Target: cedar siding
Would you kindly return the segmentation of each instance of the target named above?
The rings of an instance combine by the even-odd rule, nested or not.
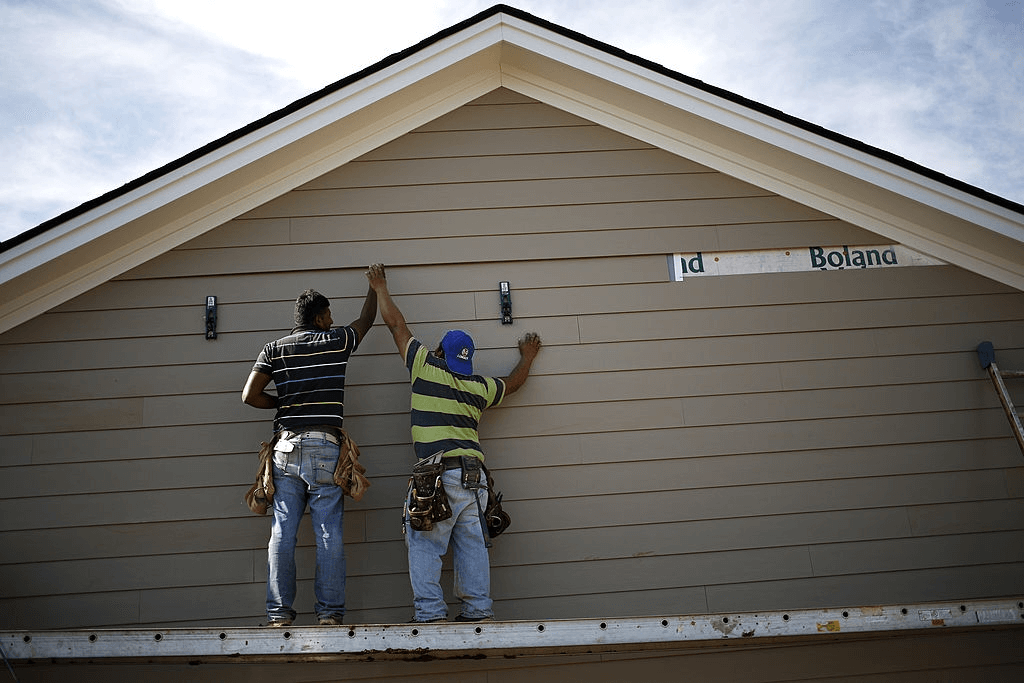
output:
[[[954,266],[730,276],[669,282],[666,253],[886,243],[885,239],[815,210],[513,92],[501,88],[0,335],[0,628],[19,629],[256,624],[263,620],[269,518],[249,514],[241,497],[254,476],[259,442],[268,437],[272,414],[242,405],[240,389],[262,344],[288,331],[295,294],[311,285],[331,298],[335,322],[354,320],[367,286],[362,272],[371,261],[387,263],[391,288],[416,335],[432,346],[448,327],[467,328],[478,341],[478,370],[501,376],[514,365],[516,336],[537,329],[546,344],[524,389],[482,419],[484,448],[514,523],[491,552],[493,591],[500,620],[705,613],[999,597],[1024,593],[1024,460],[973,349],[992,340],[1002,366],[1024,368],[1024,293]],[[412,613],[399,511],[411,461],[406,372],[385,327],[377,324],[351,359],[345,425],[360,445],[373,487],[346,511],[349,623],[404,622]],[[312,540],[308,522],[299,540],[299,623],[311,623]],[[207,294],[219,297],[218,339],[204,339],[203,306]],[[511,282],[514,326],[500,325],[497,286]]]

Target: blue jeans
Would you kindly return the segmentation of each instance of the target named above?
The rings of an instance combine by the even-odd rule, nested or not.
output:
[[[274,494],[272,498],[274,517],[268,551],[267,615],[269,620],[294,619],[296,615],[293,605],[296,592],[295,546],[300,523],[308,501],[316,541],[316,563],[314,585],[316,617],[343,617],[345,609],[345,559],[343,543],[343,523],[344,501],[342,488],[334,484],[333,475],[339,455],[339,446],[321,438],[296,438],[283,444],[295,447],[289,452],[274,450]]]
[[[415,531],[406,523],[405,535],[408,552],[410,577],[414,598],[415,620],[420,622],[447,618],[447,608],[440,582],[442,559],[451,543],[453,551],[454,577],[454,593],[461,603],[461,615],[473,619],[493,616],[490,594],[489,556],[484,539],[475,494],[479,497],[481,509],[486,505],[487,493],[486,489],[466,490],[461,485],[462,469],[452,469],[444,472],[442,479],[453,514],[451,518],[435,523],[431,532]],[[482,484],[487,481],[481,472]]]

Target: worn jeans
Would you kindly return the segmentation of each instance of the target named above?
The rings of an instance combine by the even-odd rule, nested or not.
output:
[[[314,584],[314,608],[317,618],[330,617],[342,618],[345,610],[345,557],[343,543],[343,523],[344,501],[342,488],[334,484],[333,475],[339,455],[339,446],[322,438],[296,437],[289,442],[295,447],[289,452],[274,450],[274,482],[273,509],[274,517],[268,551],[267,615],[269,620],[294,619],[297,614],[293,607],[296,591],[295,545],[299,527],[308,501],[316,542],[316,562]]]
[[[479,497],[481,509],[487,504],[487,489],[466,490],[461,485],[462,469],[451,469],[444,472],[442,479],[453,514],[451,518],[435,523],[432,531],[415,531],[406,523],[406,540],[411,584],[414,596],[415,620],[421,622],[447,618],[447,608],[440,582],[442,559],[451,543],[453,551],[454,577],[454,593],[462,604],[462,616],[474,619],[493,616],[492,603],[490,596],[490,574],[488,550],[485,544],[475,494]],[[487,482],[481,473],[482,484]]]

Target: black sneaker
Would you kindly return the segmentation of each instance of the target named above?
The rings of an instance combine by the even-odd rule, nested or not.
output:
[[[291,619],[277,619],[275,620],[270,620],[267,624],[268,627],[278,627],[276,628],[291,626],[293,622]]]
[[[467,617],[461,614],[454,619],[455,622],[475,622],[492,621],[494,620],[493,616],[475,617]]]
[[[319,618],[318,621],[319,625],[324,626],[343,625],[343,618],[338,616],[325,616]]]

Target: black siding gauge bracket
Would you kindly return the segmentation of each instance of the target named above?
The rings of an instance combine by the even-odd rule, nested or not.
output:
[[[206,300],[205,315],[205,336],[207,340],[216,339],[217,335],[217,303],[216,296],[207,296]]]
[[[501,320],[503,325],[509,325],[513,324],[511,304],[511,300],[510,283],[506,281],[501,281],[499,287],[501,314]]]

